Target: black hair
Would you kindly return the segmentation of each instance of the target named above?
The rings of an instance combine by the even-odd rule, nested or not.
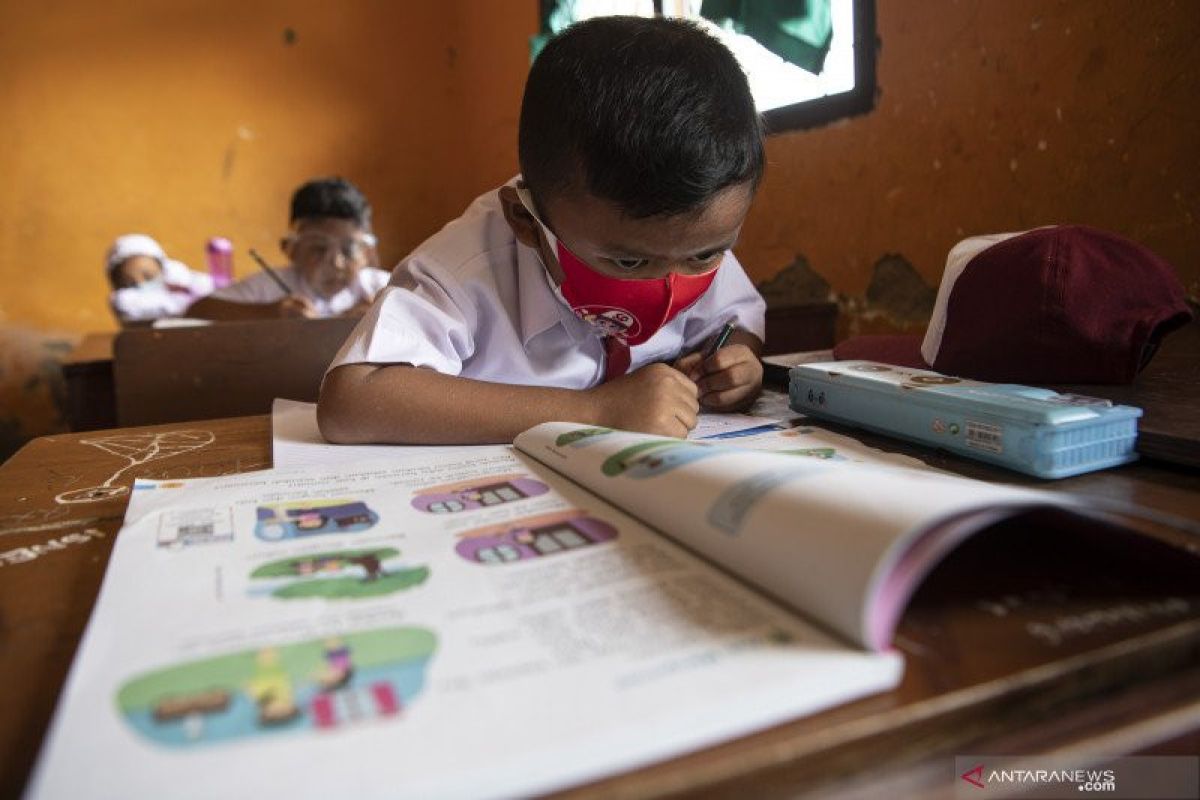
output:
[[[722,189],[749,181],[756,187],[764,170],[763,127],[744,74],[730,50],[694,23],[681,19],[604,16],[577,23],[550,40],[532,65],[525,87],[519,125],[519,159],[523,177],[535,198],[582,189],[611,203],[633,218],[680,214],[702,208]]]
[[[351,220],[364,229],[370,229],[372,211],[371,206],[361,191],[349,181],[339,177],[313,179],[300,186],[292,196],[289,221],[293,223],[299,220],[314,218],[333,218]]]

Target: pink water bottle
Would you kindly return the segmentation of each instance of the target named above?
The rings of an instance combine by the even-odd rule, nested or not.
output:
[[[214,237],[209,239],[206,245],[207,266],[215,288],[219,289],[230,285],[233,280],[233,246],[229,239],[221,237]]]

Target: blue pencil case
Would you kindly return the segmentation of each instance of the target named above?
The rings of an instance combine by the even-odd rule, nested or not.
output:
[[[995,384],[947,376],[935,372],[866,361],[834,361],[800,365],[789,370],[790,407],[796,411],[936,447],[1044,478],[1060,478],[1126,463],[1136,459],[1137,420],[1143,412],[1138,408],[1113,404],[1109,401],[1015,384]]]

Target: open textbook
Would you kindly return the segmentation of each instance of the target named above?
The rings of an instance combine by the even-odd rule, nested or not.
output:
[[[518,796],[568,787],[716,743],[898,685],[904,662],[888,640],[908,593],[941,554],[982,525],[1033,506],[1062,502],[1049,495],[937,474],[827,458],[815,453],[765,452],[552,422],[523,433],[514,445],[329,466],[309,466],[187,481],[137,481],[103,584],[27,794],[31,797],[398,797]]]

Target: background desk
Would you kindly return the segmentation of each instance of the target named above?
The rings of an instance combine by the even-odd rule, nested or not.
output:
[[[1063,595],[1034,573],[990,580],[1006,569],[997,559],[1022,557],[1026,543],[996,553],[976,552],[943,564],[909,606],[895,641],[906,657],[906,673],[899,688],[713,748],[572,791],[571,796],[647,796],[703,790],[706,796],[796,795],[800,786],[830,796],[862,790],[893,797],[951,795],[953,754],[973,752],[1029,754],[1066,746],[1086,755],[1135,752],[1167,741],[1195,750],[1200,709],[1200,585],[1184,592],[1125,582],[1119,571],[1103,576],[1093,593]],[[133,479],[207,477],[265,468],[270,465],[270,419],[258,416],[48,437],[32,441],[0,468],[0,686],[5,687],[4,713],[0,715],[0,796],[14,796],[27,777],[97,592]],[[1200,521],[1200,474],[1146,463],[1050,483],[888,442],[888,448],[926,457],[933,465],[983,478],[1123,499]],[[1027,634],[1028,622],[1084,615],[1107,607],[1139,610],[1053,644]],[[124,457],[107,449],[118,435],[126,448]],[[157,438],[159,457],[137,463],[147,455]],[[1086,560],[1074,564],[1087,576]],[[863,436],[877,447],[884,440]]]
[[[66,415],[69,428],[73,431],[87,431],[113,427],[117,424],[113,374],[113,343],[116,333],[88,333],[80,343],[63,361],[62,367],[66,391],[67,406]]]
[[[196,328],[129,328],[121,332],[89,333],[62,362],[67,398],[66,418],[70,431],[83,432],[131,424],[149,424],[187,419],[206,419],[266,412],[274,396],[313,401],[324,370],[357,321],[354,317],[313,321],[292,319],[226,323]],[[766,316],[766,353],[779,353],[812,350],[833,346],[837,305],[827,302],[768,309]],[[237,394],[224,391],[231,383],[239,387]],[[295,346],[302,337],[309,343],[304,349]],[[123,351],[115,360],[114,351]]]
[[[67,391],[67,420],[71,431],[89,431],[125,425],[144,425],[178,421],[241,416],[269,412],[274,397],[315,402],[325,369],[359,320],[353,316],[322,319],[272,319],[165,328],[131,327],[116,333],[89,334],[64,361],[63,370]]]

